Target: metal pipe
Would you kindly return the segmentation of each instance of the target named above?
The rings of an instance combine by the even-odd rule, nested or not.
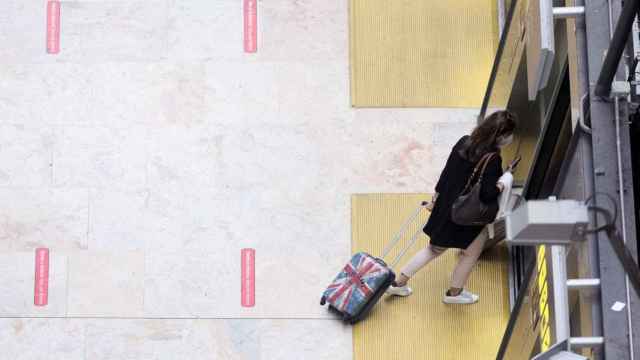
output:
[[[554,281],[558,281],[560,286],[553,286],[555,318],[556,329],[555,330],[556,342],[560,342],[570,338],[570,309],[568,296],[567,281],[566,250],[564,246],[555,245],[551,247],[552,271]]]
[[[615,123],[616,139],[617,166],[618,170],[618,193],[620,202],[621,214],[621,222],[622,226],[621,231],[623,240],[626,245],[627,240],[626,231],[626,221],[624,201],[624,194],[623,173],[622,166],[621,149],[620,128],[619,105],[619,100],[617,96],[614,100]]]
[[[589,80],[588,52],[586,36],[586,22],[585,17],[579,17],[575,19],[575,26],[577,65],[579,93],[586,97],[590,93]],[[582,167],[584,170],[584,193],[585,199],[591,197],[595,192],[595,181],[593,153],[592,147],[591,130],[587,133],[581,133],[580,143],[583,162]],[[602,305],[598,291],[594,294],[584,293],[581,296],[587,297],[591,305],[591,334],[597,337],[603,335]],[[596,234],[587,234],[585,235],[590,266],[589,276],[592,278],[600,278],[598,241]],[[604,358],[601,348],[592,353],[593,360],[599,360]],[[586,127],[591,124],[585,113],[581,121]],[[589,213],[590,220],[594,225],[596,222],[596,214]],[[576,0],[575,5],[584,7],[586,0]]]
[[[588,92],[587,92],[581,97],[580,102],[579,117],[578,121],[580,128],[581,129],[588,134],[592,134],[592,131],[590,127],[586,125],[586,111],[584,111],[584,106],[585,102],[588,98]]]
[[[571,18],[573,18],[579,16],[583,16],[585,12],[584,7],[585,6],[577,6],[573,7],[554,7],[553,10],[553,15],[554,19]]]
[[[599,289],[601,284],[601,280],[597,278],[593,279],[586,279],[571,279],[567,280],[567,285],[568,289],[573,290],[573,289],[577,290],[588,289]]]
[[[599,347],[604,344],[604,337],[572,337],[569,339],[569,343],[572,349],[581,348],[588,348]]]
[[[611,90],[611,83],[615,78],[620,59],[626,47],[627,38],[632,29],[633,23],[637,13],[640,9],[640,0],[630,0],[625,3],[619,17],[615,32],[613,30],[613,10],[611,6],[611,1],[608,1],[609,19],[609,23],[611,42],[596,87],[596,94],[597,96],[598,86],[602,85],[601,81],[606,64],[615,41],[619,49],[615,49],[618,53],[615,62],[611,68],[611,76],[607,83],[609,87],[608,92]],[[623,188],[624,189],[622,167],[620,133],[619,99],[617,95],[614,99],[614,117],[616,137],[616,148],[618,179],[618,189],[621,214],[621,231],[623,243],[626,245],[626,225]],[[634,360],[633,327],[631,321],[632,316],[630,307],[627,307],[627,324],[629,335],[630,360]],[[630,304],[630,295],[629,276],[625,273],[626,301]]]
[[[615,121],[616,141],[617,165],[618,171],[618,191],[621,213],[620,219],[621,221],[621,233],[623,241],[626,247],[627,240],[626,231],[626,219],[624,201],[624,196],[623,192],[624,190],[622,168],[621,150],[620,131],[619,102],[619,99],[616,95],[614,102]],[[633,331],[633,327],[631,323],[631,308],[627,306],[627,314],[630,348],[631,360],[634,360]],[[630,304],[630,294],[629,277],[625,273],[626,296],[627,304]]]
[[[628,36],[632,29],[633,22],[640,5],[640,0],[626,0],[619,18],[603,63],[597,82],[594,95],[602,97],[608,97],[611,90],[611,84],[615,75],[622,54],[625,48]],[[610,27],[612,23],[610,20]]]

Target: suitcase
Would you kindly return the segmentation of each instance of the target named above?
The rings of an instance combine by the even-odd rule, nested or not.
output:
[[[395,274],[392,269],[406,252],[416,241],[425,224],[415,232],[409,244],[400,252],[391,265],[387,265],[383,259],[400,239],[405,232],[409,224],[413,223],[428,202],[422,202],[383,251],[381,258],[375,257],[365,252],[357,252],[338,274],[322,295],[320,305],[328,304],[328,310],[338,315],[345,322],[353,324],[363,319],[371,310],[395,279]]]

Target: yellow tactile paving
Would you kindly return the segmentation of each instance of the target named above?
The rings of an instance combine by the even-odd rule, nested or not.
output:
[[[466,287],[480,296],[480,301],[472,305],[446,305],[442,303],[442,296],[448,285],[450,274],[455,264],[457,251],[450,250],[423,269],[409,282],[415,293],[407,298],[383,296],[368,318],[357,324],[353,330],[354,360],[397,360],[419,359],[424,360],[495,359],[509,316],[507,277],[507,251],[502,245],[483,254]],[[352,196],[352,252],[366,251],[376,256],[380,254],[389,238],[395,233],[421,200],[428,200],[432,196],[427,194],[359,194]],[[415,252],[427,244],[428,238],[422,233],[418,241],[404,256],[399,265],[408,261]],[[402,246],[398,246],[386,260],[391,261]],[[428,216],[424,211],[419,219],[424,222]],[[402,240],[409,241],[409,233]],[[410,231],[415,231],[419,226],[413,226]]]
[[[485,92],[498,43],[497,4],[495,0],[469,0],[447,1],[414,0],[410,1],[388,0],[350,0],[350,51],[351,73],[351,101],[355,107],[480,107]]]

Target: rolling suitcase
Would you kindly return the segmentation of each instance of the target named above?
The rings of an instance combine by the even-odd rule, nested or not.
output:
[[[412,215],[404,224],[394,238],[383,251],[381,258],[377,258],[365,252],[357,252],[338,274],[324,292],[320,301],[321,305],[329,304],[328,309],[341,317],[343,321],[353,324],[364,318],[378,301],[395,279],[395,275],[392,269],[406,252],[415,242],[423,228],[424,224],[415,232],[409,244],[403,249],[389,266],[385,263],[383,259],[400,239],[409,225],[414,222],[422,210],[428,203],[423,201]]]

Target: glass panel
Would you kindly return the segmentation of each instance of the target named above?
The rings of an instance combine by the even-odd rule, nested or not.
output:
[[[505,25],[494,63],[490,80],[487,89],[481,110],[480,118],[483,118],[485,113],[490,113],[496,110],[504,109],[506,107],[516,75],[520,58],[524,49],[524,29],[527,0],[507,0],[504,7],[508,10]]]
[[[526,0],[509,0],[510,9],[505,23],[505,27],[497,53],[480,114],[479,119],[497,110],[509,109],[517,114],[520,120],[520,124],[513,144],[503,150],[503,157],[505,164],[518,155],[522,155],[522,160],[514,175],[515,185],[522,186],[526,184],[535,160],[538,145],[545,120],[552,108],[558,87],[562,80],[567,56],[567,27],[565,21],[556,20],[554,25],[555,41],[555,53],[548,83],[545,88],[540,91],[535,101],[528,101],[526,47],[526,26],[530,1]]]

